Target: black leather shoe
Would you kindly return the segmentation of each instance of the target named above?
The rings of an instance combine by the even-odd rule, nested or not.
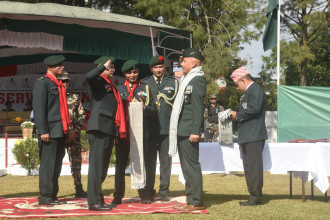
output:
[[[104,202],[103,205],[112,209],[116,208],[118,206],[115,204],[109,204]]]
[[[83,191],[81,192],[76,192],[75,197],[76,198],[87,198],[87,193]]]
[[[105,204],[90,204],[89,206],[88,204],[88,209],[94,211],[110,211],[112,208],[109,207],[104,205]]]
[[[261,204],[256,202],[249,200],[245,202],[239,202],[240,206],[254,206],[259,205]]]
[[[170,201],[170,197],[169,199],[168,195],[161,195],[161,199],[159,200],[164,201]]]
[[[147,199],[143,199],[145,200],[141,200],[141,204],[151,204],[152,203],[151,200]]]
[[[120,199],[115,199],[110,203],[113,205],[118,205],[122,204],[122,200]]]
[[[59,205],[66,204],[68,204],[66,203],[68,202],[59,200],[55,200],[53,201]]]
[[[58,205],[67,204],[67,202],[58,200],[50,200],[46,202],[39,202],[39,205]]]
[[[39,202],[39,205],[58,205],[58,203],[53,200],[49,200],[51,201],[43,202]]]

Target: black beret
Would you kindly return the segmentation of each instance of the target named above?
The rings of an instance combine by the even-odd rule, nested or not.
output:
[[[104,64],[109,60],[111,60],[111,63],[114,64],[116,59],[113,57],[106,56],[102,56],[100,57],[94,61],[94,64],[97,65]]]
[[[66,58],[62,55],[52,55],[54,56],[50,56],[44,59],[43,62],[45,64],[49,66],[57,65],[58,64],[62,63],[65,59]]]
[[[122,67],[121,70],[123,73],[129,70],[134,69],[138,69],[138,65],[137,67],[138,62],[134,60],[129,60],[125,62]]]
[[[164,64],[164,57],[159,55],[155,55],[157,56],[152,57],[149,62],[149,66],[153,66],[157,65]]]
[[[194,48],[187,48],[186,50],[185,48],[182,54],[183,59],[184,58],[187,57],[191,57],[196,58],[203,62],[204,58],[204,57],[200,51],[198,49]]]

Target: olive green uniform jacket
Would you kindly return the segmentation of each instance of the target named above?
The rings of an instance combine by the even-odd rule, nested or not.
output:
[[[169,99],[171,99],[169,102],[173,104],[174,100],[173,96],[176,94],[178,87],[178,81],[165,75],[164,76],[160,85],[157,84],[153,76],[149,76],[142,81],[150,86],[150,87],[154,103],[158,111],[158,114],[155,114],[151,121],[149,119],[150,132],[157,135],[162,134],[169,134],[169,127],[171,114],[172,110],[172,106],[165,102],[165,98],[156,98],[161,93]]]
[[[65,136],[63,132],[62,120],[60,112],[60,106],[59,93],[58,86],[47,77],[40,77],[36,82],[33,89],[33,103],[34,119],[35,125],[39,135],[44,134],[50,134],[50,138],[57,138]]]
[[[117,102],[111,87],[100,75],[105,69],[104,65],[100,65],[99,67],[95,68],[87,73],[86,78],[89,84],[89,89],[91,100],[91,112],[90,117],[88,123],[87,132],[94,130],[100,131],[109,135],[116,136],[115,124],[115,120],[117,107]]]
[[[242,95],[241,100],[239,106],[239,110],[237,113],[237,119],[239,128],[238,129],[238,144],[246,143],[251,142],[262,140],[266,140],[268,138],[265,123],[266,100],[266,96],[264,91],[262,87],[256,83],[252,83],[248,88],[246,92]]]

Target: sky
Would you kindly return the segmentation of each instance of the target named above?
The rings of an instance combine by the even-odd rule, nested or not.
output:
[[[262,60],[262,56],[269,56],[271,52],[271,50],[264,52],[263,48],[262,37],[257,41],[253,40],[250,44],[252,45],[246,44],[241,45],[244,46],[244,50],[240,51],[239,55],[241,59],[245,59],[248,60],[248,64],[246,67],[249,73],[253,76],[258,76],[258,74],[261,70],[263,62]]]

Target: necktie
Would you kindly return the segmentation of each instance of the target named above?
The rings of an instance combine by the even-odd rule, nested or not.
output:
[[[158,77],[157,80],[158,85],[160,85],[161,81],[160,77],[159,79]]]

